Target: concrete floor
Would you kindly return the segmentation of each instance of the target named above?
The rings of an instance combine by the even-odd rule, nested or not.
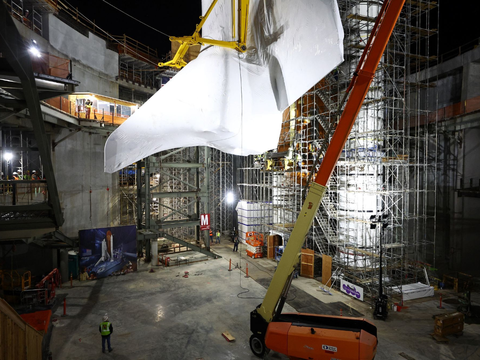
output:
[[[54,325],[50,347],[54,359],[181,359],[257,359],[251,352],[249,346],[249,314],[262,300],[276,264],[272,260],[246,258],[241,245],[239,253],[232,253],[232,243],[224,240],[221,245],[212,245],[212,250],[222,256],[222,259],[192,262],[186,265],[163,268],[141,263],[136,273],[94,281],[81,282],[73,281],[73,288],[65,287],[58,291],[59,296],[67,295],[67,316],[62,318],[63,308],[59,308],[52,317]],[[390,312],[387,321],[374,321],[379,331],[379,345],[376,360],[397,359],[480,359],[480,324],[465,325],[463,337],[449,336],[449,344],[437,344],[429,335],[433,330],[433,315],[455,311],[457,306],[444,303],[445,310],[437,310],[438,300],[437,295],[433,298],[410,301],[402,312]],[[329,295],[320,290],[318,281],[305,278],[294,279],[284,311],[296,311],[339,315],[341,308],[345,316],[364,316],[373,321],[369,305],[335,292]],[[102,317],[107,312],[114,328],[112,339],[113,353],[101,354],[101,337],[97,329]],[[227,330],[237,339],[230,344],[220,334]],[[287,359],[282,355],[270,352],[266,359]],[[245,278],[244,269],[247,261],[250,278]],[[480,294],[474,294],[474,301],[480,305]],[[232,259],[233,271],[228,272],[228,261]],[[188,278],[183,277],[185,271],[189,272]],[[149,273],[151,266],[156,272]],[[195,253],[189,252],[184,256],[189,256]],[[448,298],[448,294],[444,293],[444,300]],[[237,264],[242,269],[234,269]]]

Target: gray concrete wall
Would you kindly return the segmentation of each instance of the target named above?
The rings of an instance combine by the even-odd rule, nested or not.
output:
[[[108,96],[118,98],[119,92],[115,77],[118,76],[118,54],[106,48],[106,41],[88,31],[88,37],[80,33],[63,22],[52,14],[49,17],[49,31],[50,53],[67,58],[71,59],[72,63],[72,75],[74,80],[80,81],[80,85],[76,87],[76,92],[90,92]]]
[[[480,179],[480,168],[477,161],[480,156],[480,130],[478,127],[464,130],[445,132],[440,135],[437,150],[439,155],[437,179],[437,222],[436,227],[437,233],[435,251],[436,249],[436,266],[444,273],[455,271],[464,272],[473,275],[480,276],[480,268],[478,264],[478,255],[480,251],[479,231],[478,226],[480,222],[480,198],[470,197],[458,197],[458,191],[461,187],[461,179],[463,179],[465,187],[470,187],[470,179],[474,179],[473,186],[478,186]]]
[[[105,74],[78,61],[72,60],[72,75],[74,80],[80,81],[80,85],[76,87],[75,92],[86,92],[109,96],[115,98],[119,98],[119,85]]]
[[[113,78],[118,75],[118,53],[107,49],[105,40],[89,32],[87,37],[81,34],[63,22],[52,14],[49,18],[49,40],[51,45],[61,53],[68,54],[70,58],[101,72]]]
[[[429,101],[429,109],[433,110],[443,108],[452,105],[461,101],[462,79],[462,73],[458,72],[441,79],[436,82],[437,86],[429,89],[430,94]],[[438,96],[438,105],[437,107],[436,100]]]
[[[463,68],[463,77],[461,95],[461,99],[462,101],[470,99],[475,97],[480,96],[480,64],[476,62],[472,62],[467,64]]]
[[[480,276],[480,268],[478,265],[478,259],[480,252],[479,230],[480,218],[480,198],[453,196],[453,223],[451,235],[452,239],[452,254],[453,266],[460,271],[470,273],[475,272],[476,276]],[[458,160],[456,185],[457,189],[460,187],[460,179],[464,179],[465,187],[469,187],[470,178],[474,180],[474,185],[477,187],[480,179],[480,166],[478,166],[478,160],[480,156],[480,128],[474,128],[459,132],[461,142],[457,142],[458,150]]]
[[[65,140],[56,147],[52,157],[62,209],[64,213],[65,222],[61,228],[64,234],[71,237],[77,237],[79,230],[119,225],[120,218],[119,213],[119,198],[118,173],[110,174],[104,172],[103,150],[105,145],[106,137],[96,134],[91,134],[82,131]],[[68,130],[64,130],[58,135],[58,139],[68,134]]]
[[[24,39],[29,39],[37,41],[38,47],[41,52],[52,54],[52,55],[71,60],[72,64],[72,75],[74,80],[80,81],[80,85],[75,88],[76,92],[90,92],[117,98],[119,98],[119,86],[115,79],[118,74],[118,53],[107,49],[105,40],[89,32],[88,37],[80,33],[63,22],[51,13],[43,26],[48,30],[48,40],[35,33],[19,22],[15,21],[17,28]]]

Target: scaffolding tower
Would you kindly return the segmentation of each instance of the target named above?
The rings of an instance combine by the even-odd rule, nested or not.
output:
[[[208,147],[184,147],[165,151],[155,154],[121,170],[119,176],[121,191],[122,223],[136,223],[139,230],[145,230],[147,234],[141,240],[155,239],[164,236],[170,236],[169,240],[176,241],[195,249],[202,249],[210,247],[208,231],[200,231],[200,219],[202,214],[210,214],[210,224],[212,230],[219,230],[228,235],[233,228],[234,203],[229,203],[226,198],[228,193],[233,191],[233,156]]]
[[[234,221],[233,217],[234,211],[234,202],[228,202],[228,194],[231,193],[233,198],[239,197],[234,190],[234,166],[233,168],[234,155],[225,153],[216,149],[213,148],[209,149],[210,155],[209,174],[210,172],[209,186],[210,210],[212,228],[228,235],[234,229]]]
[[[435,236],[433,229],[435,222],[436,125],[433,113],[428,112],[428,105],[436,102],[426,90],[436,85],[428,80],[420,80],[415,74],[437,63],[438,39],[433,19],[438,18],[438,6],[436,2],[407,0],[385,51],[366,98],[328,185],[328,189],[304,245],[319,254],[332,255],[334,270],[345,279],[363,288],[365,294],[373,298],[379,291],[379,268],[383,268],[383,283],[389,290],[413,282],[427,282],[425,270],[433,259]],[[382,1],[338,0],[344,31],[345,61],[307,92],[284,113],[278,148],[261,156],[249,157],[242,160],[239,188],[243,199],[258,201],[272,208],[274,215],[274,224],[267,226],[272,233],[280,234],[286,242],[299,212],[312,177],[318,168],[338,120],[345,91],[352,77],[381,7]],[[383,259],[380,265],[380,251]]]

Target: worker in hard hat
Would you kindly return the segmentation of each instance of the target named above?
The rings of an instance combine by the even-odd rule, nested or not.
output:
[[[87,99],[85,103],[86,115],[86,119],[90,119],[90,115],[93,104],[93,102],[89,99]]]
[[[19,176],[17,172],[13,172],[13,180],[19,180]]]
[[[103,316],[103,320],[100,325],[99,328],[102,338],[102,352],[105,353],[105,341],[107,341],[108,348],[108,352],[110,352],[114,349],[111,347],[110,336],[113,332],[113,327],[112,325],[109,321],[107,313]]]
[[[34,180],[38,180],[38,176],[36,172],[36,170],[32,170],[31,179]]]
[[[234,244],[233,250],[234,252],[238,252],[238,250],[239,240],[238,235],[235,235],[233,240]]]

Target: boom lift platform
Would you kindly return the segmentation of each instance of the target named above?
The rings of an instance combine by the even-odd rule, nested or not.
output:
[[[246,233],[246,243],[247,247],[246,252],[247,256],[254,258],[259,258],[263,257],[263,255],[264,235],[253,231]]]
[[[376,70],[404,4],[405,0],[385,0],[363,53],[345,96],[350,93],[334,134],[319,169],[307,195],[284,252],[263,301],[251,314],[251,331],[250,346],[253,353],[259,357],[263,357],[267,350],[271,349],[295,359],[317,359],[370,360],[375,357],[378,343],[376,326],[365,319],[358,318],[304,314],[281,314],[291,284],[294,267],[298,260],[299,253],[326,190],[326,186],[340,155],[372,81]]]

